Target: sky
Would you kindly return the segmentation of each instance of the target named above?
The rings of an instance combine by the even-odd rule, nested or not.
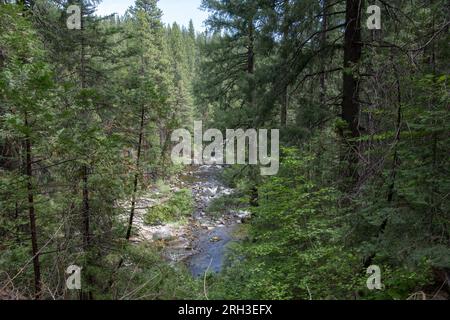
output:
[[[199,31],[204,31],[203,21],[209,16],[206,12],[200,10],[201,0],[159,0],[158,5],[163,12],[162,20],[165,24],[176,22],[181,25],[185,25],[187,27],[191,18],[193,20],[195,29]],[[97,14],[102,15],[106,15],[114,13],[123,14],[128,8],[134,4],[134,0],[103,0],[101,4],[98,7]]]

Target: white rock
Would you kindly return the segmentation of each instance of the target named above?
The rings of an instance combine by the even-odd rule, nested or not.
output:
[[[251,213],[247,211],[239,211],[237,215],[238,218],[242,220],[246,220],[250,218],[251,218]]]
[[[158,231],[153,234],[152,239],[155,241],[159,241],[163,240],[166,241],[171,240],[175,238],[174,234],[167,230],[160,230],[162,231]]]

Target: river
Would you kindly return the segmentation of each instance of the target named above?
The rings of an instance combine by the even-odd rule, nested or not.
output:
[[[158,190],[153,190],[139,200],[137,205],[135,225],[138,234],[130,240],[134,242],[163,242],[164,246],[162,254],[169,262],[185,264],[194,277],[201,277],[207,272],[220,273],[223,268],[228,245],[237,240],[234,236],[234,232],[238,225],[249,216],[248,212],[229,209],[221,217],[212,217],[207,211],[209,204],[215,199],[231,194],[235,191],[227,187],[220,181],[219,176],[224,167],[211,165],[192,167],[184,172],[171,187],[171,191],[175,192],[182,188],[191,190],[195,205],[195,209],[186,224],[173,223],[156,226],[148,226],[144,224],[144,216],[147,208],[158,203],[154,194],[158,194]]]

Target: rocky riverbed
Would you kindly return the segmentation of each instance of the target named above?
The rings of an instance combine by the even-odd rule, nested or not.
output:
[[[212,200],[234,193],[233,189],[228,188],[219,181],[218,175],[223,168],[219,166],[204,165],[192,168],[179,177],[170,187],[172,192],[176,192],[182,188],[186,188],[192,191],[195,204],[195,209],[190,218],[183,223],[179,222],[166,224],[158,226],[149,226],[144,223],[144,219],[147,209],[163,201],[157,189],[152,190],[137,201],[134,225],[137,235],[130,240],[136,243],[143,242],[152,242],[163,247],[162,253],[167,260],[173,262],[185,262],[192,274],[197,277],[202,275],[207,271],[218,273],[222,270],[227,245],[234,240],[233,233],[237,225],[249,218],[250,214],[245,211],[228,211],[220,217],[213,217],[207,213],[207,209]]]

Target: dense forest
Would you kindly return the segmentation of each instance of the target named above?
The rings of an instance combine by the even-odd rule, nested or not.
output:
[[[163,24],[157,0],[136,0],[124,15],[97,16],[98,0],[0,0],[0,299],[167,300],[201,299],[310,300],[450,299],[450,93],[449,89],[450,45],[450,4],[443,0],[202,0],[202,9],[209,13],[205,31],[195,30],[192,22],[187,26]],[[262,176],[259,167],[251,164],[185,165],[172,161],[173,133],[180,128],[193,133],[194,121],[202,121],[204,129],[214,128],[223,133],[231,129],[279,129],[279,169],[276,175]],[[206,264],[194,269],[195,256],[213,249],[221,255],[218,266],[211,255]]]

